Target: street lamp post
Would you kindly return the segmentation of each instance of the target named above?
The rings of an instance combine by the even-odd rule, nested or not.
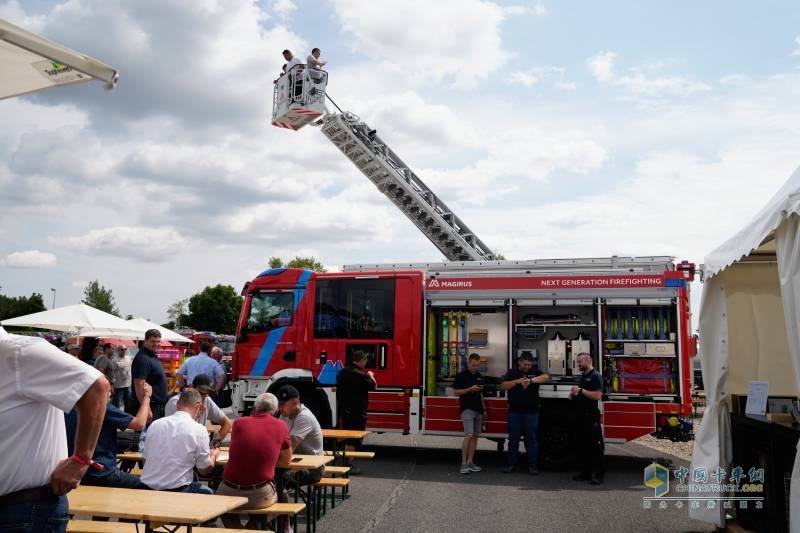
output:
[[[56,291],[56,289],[54,288],[49,289],[52,291],[53,295],[52,305],[52,309],[54,309],[55,305]]]

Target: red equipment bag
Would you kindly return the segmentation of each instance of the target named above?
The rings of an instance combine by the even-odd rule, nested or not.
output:
[[[663,358],[643,358],[630,359],[616,359],[614,367],[614,391],[621,393],[646,394],[675,394],[675,384],[677,376],[673,369],[673,360]]]

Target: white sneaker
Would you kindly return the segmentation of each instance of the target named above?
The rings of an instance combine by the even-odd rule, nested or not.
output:
[[[471,463],[468,465],[472,473],[473,472],[478,472],[482,471],[482,468],[478,466],[473,463]]]
[[[469,474],[473,471],[472,470],[469,464],[462,464],[460,467],[460,471],[459,469],[460,474]]]

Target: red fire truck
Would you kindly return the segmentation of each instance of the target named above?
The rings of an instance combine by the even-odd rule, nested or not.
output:
[[[605,439],[622,442],[652,433],[683,439],[691,433],[691,358],[696,353],[691,331],[689,294],[696,267],[688,262],[675,263],[671,257],[626,257],[517,261],[497,261],[494,253],[411,169],[370,126],[353,113],[342,111],[326,94],[328,73],[296,67],[281,76],[274,88],[273,125],[293,131],[313,124],[431,241],[449,262],[441,263],[348,266],[340,273],[317,273],[301,269],[267,269],[245,285],[232,368],[234,410],[242,415],[260,394],[292,383],[324,427],[336,424],[335,375],[355,351],[363,351],[380,387],[369,396],[367,427],[372,431],[449,435],[462,435],[458,399],[452,395],[452,380],[472,352],[480,355],[487,399],[487,437],[497,440],[500,448],[506,437],[507,401],[496,385],[521,352],[530,352],[540,369],[550,374],[550,382],[541,386],[540,437],[542,461],[553,463],[568,458],[572,447],[569,389],[578,382],[576,356],[587,351],[604,379],[602,408]],[[336,110],[327,109],[326,97]]]
[[[601,259],[506,261],[395,265],[359,265],[346,267],[342,273],[317,273],[300,269],[270,269],[246,284],[232,371],[234,380],[233,407],[243,414],[261,392],[273,391],[287,382],[295,386],[325,427],[336,422],[335,374],[355,350],[363,350],[380,386],[369,398],[368,427],[371,431],[455,435],[462,434],[457,398],[451,394],[453,376],[464,367],[467,354],[479,353],[487,381],[487,437],[501,441],[506,438],[506,399],[490,384],[509,369],[520,352],[529,351],[552,380],[540,387],[542,458],[554,461],[570,451],[570,388],[579,378],[575,358],[579,352],[589,352],[604,380],[602,407],[605,439],[622,442],[653,433],[671,436],[686,429],[691,410],[691,359],[695,354],[689,307],[689,285],[695,274],[693,263],[675,263],[668,257],[616,257]]]

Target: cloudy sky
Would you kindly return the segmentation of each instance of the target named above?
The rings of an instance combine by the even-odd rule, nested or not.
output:
[[[439,253],[314,127],[295,132],[270,127],[272,83],[283,62],[279,52],[288,47],[304,58],[312,46],[321,47],[330,73],[329,93],[339,105],[363,117],[490,247],[512,259],[622,255],[669,255],[698,262],[754,215],[800,163],[800,7],[793,2],[596,2],[436,0],[270,0],[0,1],[0,17],[115,66],[122,74],[117,90],[105,93],[99,84],[77,86],[0,102],[0,291],[11,296],[57,292],[57,306],[79,302],[85,282],[96,279],[113,290],[121,311],[161,321],[169,304],[219,282],[239,287],[265,266],[268,256],[314,255],[333,268],[349,263],[441,260]]]

